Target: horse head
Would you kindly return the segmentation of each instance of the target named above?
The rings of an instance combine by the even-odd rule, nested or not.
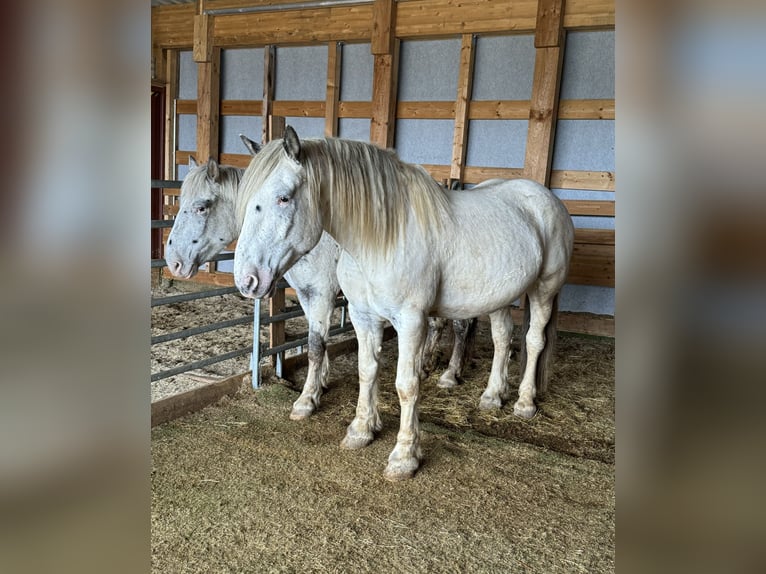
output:
[[[312,198],[311,180],[303,163],[304,155],[300,140],[292,127],[288,126],[283,140],[275,140],[265,145],[244,173],[240,188],[243,211],[239,216],[242,226],[234,260],[234,273],[235,283],[243,295],[254,298],[261,298],[273,292],[277,281],[298,260],[317,244],[322,234],[321,218]]]

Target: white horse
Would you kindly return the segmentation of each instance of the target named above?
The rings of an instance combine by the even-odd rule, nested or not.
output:
[[[244,170],[236,167],[220,165],[212,159],[200,167],[191,156],[188,164],[190,169],[182,184],[179,210],[165,246],[165,258],[172,275],[188,279],[198,272],[198,267],[225,249],[239,234],[240,226],[235,216],[239,195],[238,186]],[[320,241],[285,274],[285,279],[295,290],[308,322],[308,370],[302,393],[293,405],[290,418],[296,421],[308,417],[318,408],[323,390],[328,387],[329,363],[326,347],[335,301],[340,289],[336,272],[341,247],[327,234],[322,234]],[[453,352],[448,369],[441,375],[440,386],[453,386],[457,384],[466,361],[475,322],[456,322]],[[434,343],[428,351],[427,361],[432,368],[435,348],[445,324],[435,322],[429,334]],[[261,146],[244,136],[240,136],[253,157]]]
[[[511,397],[507,374],[512,324],[511,304],[525,293],[530,320],[525,335],[526,362],[513,413],[528,418],[536,413],[535,397],[545,386],[547,364],[556,332],[557,296],[566,279],[573,246],[574,227],[565,206],[546,187],[529,180],[490,181],[470,191],[445,193],[423,168],[402,162],[394,152],[361,142],[331,138],[301,140],[289,126],[283,139],[270,142],[253,158],[239,186],[243,198],[238,215],[242,228],[234,259],[235,282],[243,295],[255,298],[269,295],[279,277],[316,245],[325,230],[343,247],[337,273],[357,335],[360,393],[356,414],[341,444],[350,449],[368,445],[382,426],[377,404],[377,377],[384,320],[390,321],[398,332],[398,357],[396,386],[401,408],[400,429],[384,475],[391,480],[407,479],[415,473],[422,457],[418,416],[419,372],[429,316],[465,319],[489,313],[495,353],[488,384],[480,400],[481,409],[498,408]]]

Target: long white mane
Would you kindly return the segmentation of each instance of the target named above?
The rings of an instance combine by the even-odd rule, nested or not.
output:
[[[364,142],[334,138],[301,139],[300,161],[306,171],[306,182],[313,209],[318,209],[320,199],[328,205],[329,220],[326,224],[328,229],[347,230],[372,251],[386,251],[398,240],[411,216],[425,234],[441,229],[445,221],[451,217],[450,207],[444,190],[422,167],[401,161],[393,150],[385,150]],[[242,179],[238,214],[240,225],[244,220],[245,208],[249,198],[259,189],[270,172],[283,161],[292,161],[284,150],[281,138],[266,144],[251,162]]]
[[[205,163],[191,170],[184,179],[182,186],[184,198],[193,200],[203,191],[209,188],[206,181],[209,177],[208,170]],[[218,175],[217,182],[219,183],[222,194],[230,197],[234,197],[239,185],[243,173],[242,169],[233,166],[217,165]]]

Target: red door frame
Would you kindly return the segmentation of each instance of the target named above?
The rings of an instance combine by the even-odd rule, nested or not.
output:
[[[164,179],[165,110],[165,90],[163,86],[151,85],[151,179]],[[163,201],[161,188],[151,188],[151,220],[158,220],[163,218]],[[162,257],[162,229],[152,229],[151,234],[151,258],[156,259]]]

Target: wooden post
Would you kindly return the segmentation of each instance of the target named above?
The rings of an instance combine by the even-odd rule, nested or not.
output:
[[[165,95],[166,99],[165,106],[166,121],[165,132],[165,157],[164,166],[166,179],[171,180],[176,178],[175,148],[177,136],[177,128],[175,103],[178,98],[179,90],[179,54],[177,50],[167,50],[165,53],[165,68],[164,79],[166,87],[166,91]]]
[[[341,64],[342,50],[340,42],[333,41],[328,43],[328,57],[327,80],[325,111],[325,136],[330,137],[338,136],[338,116],[340,93],[341,69]]]
[[[272,122],[272,108],[275,89],[276,67],[276,47],[272,45],[268,45],[264,47],[264,81],[262,111],[262,144],[267,143],[273,139]]]
[[[468,132],[468,115],[472,89],[472,85],[475,56],[475,37],[471,34],[463,34],[462,41],[455,113],[454,134],[449,186],[455,181],[462,182],[466,155]]]
[[[373,6],[373,25],[371,43],[371,51],[374,57],[372,97],[372,110],[370,139],[372,143],[384,148],[393,147],[394,142],[396,95],[398,75],[399,43],[395,36],[396,4],[394,0],[375,0]]]
[[[221,52],[220,48],[213,48],[211,61],[198,63],[197,129],[197,161],[204,162],[211,158],[218,160],[219,150],[219,120],[220,98],[220,62]]]
[[[538,7],[536,33],[535,38],[536,56],[524,169],[524,176],[537,181],[545,185],[549,185],[556,125],[558,115],[559,93],[563,56],[562,42],[564,37],[563,22],[564,0],[539,0]]]

